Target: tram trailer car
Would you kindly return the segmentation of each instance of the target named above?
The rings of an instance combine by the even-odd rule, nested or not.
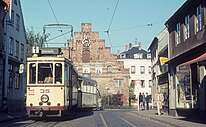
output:
[[[33,48],[33,56],[27,59],[27,83],[26,102],[26,106],[27,112],[29,117],[55,116],[61,116],[65,113],[77,107],[77,97],[79,84],[78,79],[78,74],[73,63],[69,60],[63,57],[60,53],[60,48]]]
[[[80,76],[79,78],[79,82],[80,86],[78,90],[78,109],[82,110],[83,109],[87,109],[91,110],[92,109],[96,109],[98,104],[97,103],[97,83],[96,81],[86,77]]]

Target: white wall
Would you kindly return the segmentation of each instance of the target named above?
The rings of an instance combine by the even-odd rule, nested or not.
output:
[[[124,63],[124,68],[129,68],[130,70],[130,83],[133,80],[145,80],[145,88],[141,88],[141,86],[137,84],[135,86],[134,94],[135,94],[137,98],[140,92],[145,94],[146,93],[151,94],[151,88],[149,86],[149,80],[153,80],[152,79],[151,75],[152,73],[149,74],[149,65],[151,68],[151,60],[149,59],[118,59],[118,61],[123,61]],[[140,71],[140,66],[145,66],[145,74],[141,74]],[[131,66],[135,66],[135,74],[131,74]]]

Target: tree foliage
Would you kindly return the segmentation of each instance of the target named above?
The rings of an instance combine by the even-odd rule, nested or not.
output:
[[[27,39],[28,43],[27,48],[27,53],[28,51],[27,55],[30,56],[32,55],[32,48],[33,46],[40,47],[45,47],[45,44],[43,44],[47,41],[46,40],[49,36],[49,34],[42,34],[42,35],[39,33],[36,34],[33,29],[32,27],[31,29],[27,29],[26,34]]]
[[[129,95],[131,99],[135,99],[135,98],[134,95],[135,97],[134,92],[135,85],[134,81],[131,81],[129,89]]]

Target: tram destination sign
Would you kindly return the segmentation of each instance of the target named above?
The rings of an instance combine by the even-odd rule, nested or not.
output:
[[[50,55],[48,54],[52,55],[56,55],[60,54],[61,51],[60,50],[62,49],[58,48],[41,48],[40,51],[41,49],[41,54],[45,54]]]

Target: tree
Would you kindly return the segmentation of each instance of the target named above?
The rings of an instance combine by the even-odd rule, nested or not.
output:
[[[134,92],[135,84],[133,79],[130,84],[129,91],[129,93],[130,99],[134,100],[135,98]]]
[[[32,56],[32,48],[33,46],[40,47],[45,47],[44,42],[45,44],[46,40],[49,36],[49,34],[44,34],[40,35],[40,33],[38,33],[36,34],[33,29],[32,27],[31,29],[27,29],[26,34],[27,39],[28,43],[27,48],[27,56]]]

